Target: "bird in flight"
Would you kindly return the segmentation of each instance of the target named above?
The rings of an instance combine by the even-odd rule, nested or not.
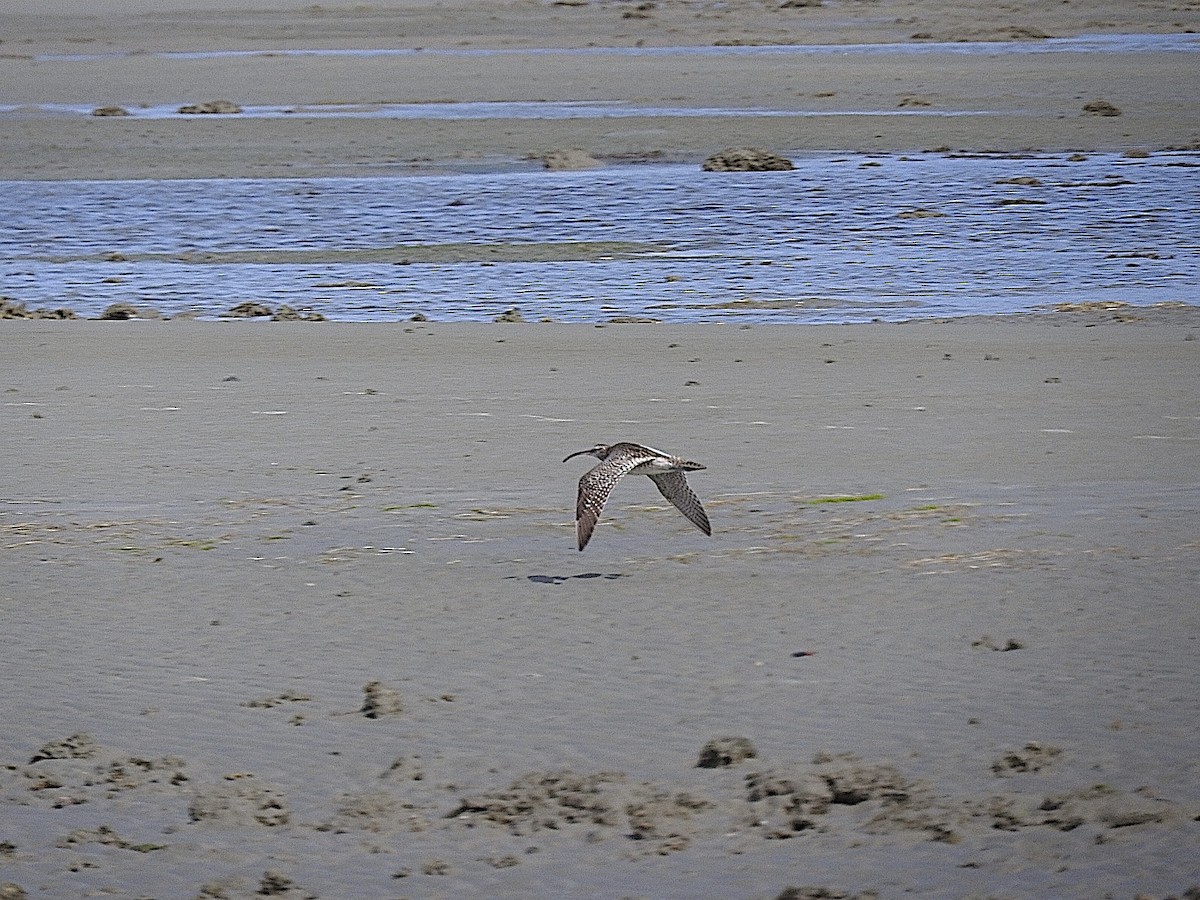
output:
[[[616,484],[625,474],[645,474],[654,482],[661,494],[706,535],[711,535],[711,525],[700,500],[688,485],[683,472],[706,469],[704,465],[632,442],[620,442],[612,445],[598,444],[565,457],[563,462],[580,455],[590,455],[600,459],[599,463],[582,476],[579,483],[576,513],[576,531],[579,551],[583,550],[591,537],[603,507]]]

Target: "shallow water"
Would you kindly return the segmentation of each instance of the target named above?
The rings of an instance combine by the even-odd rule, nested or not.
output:
[[[683,118],[754,117],[907,116],[952,117],[990,115],[988,111],[916,109],[831,110],[772,109],[757,107],[673,107],[637,106],[618,101],[452,101],[447,102],[387,103],[327,103],[296,105],[246,105],[235,113],[180,113],[179,104],[135,106],[124,108],[127,116],[144,119],[162,119],[198,115],[208,118],[275,118],[294,115],[306,118],[376,118],[418,120],[449,120],[538,119],[542,120],[679,117]],[[91,116],[96,106],[89,104],[39,103],[0,105],[0,117],[27,118],[46,116]]]
[[[1061,302],[1200,303],[1200,153],[1177,153],[1134,159],[1102,154],[1073,162],[1062,156],[824,155],[797,158],[794,172],[718,175],[683,165],[624,166],[569,173],[530,172],[288,180],[0,182],[0,249],[4,294],[33,307],[68,307],[87,317],[120,300],[171,314],[187,310],[214,317],[245,300],[312,309],[333,320],[403,320],[419,312],[438,320],[488,320],[514,306],[528,319],[593,322],[628,314],[678,322],[825,322],[1010,313]],[[571,261],[401,263],[338,259],[338,252],[409,245],[566,243],[607,240],[648,245],[642,253]],[[326,260],[222,259],[223,252],[327,250]],[[1037,184],[1003,183],[1014,178],[1037,179]]]
[[[197,60],[252,56],[300,56],[363,57],[423,55],[460,56],[529,55],[706,56],[889,54],[949,53],[971,55],[1079,52],[1200,52],[1200,35],[1192,33],[1169,34],[1114,34],[1013,41],[928,41],[896,43],[699,46],[546,48],[342,48],[336,49],[312,48],[160,52],[152,55],[166,59]],[[133,56],[131,51],[98,54],[43,54],[33,57],[38,62],[63,61],[82,61]]]

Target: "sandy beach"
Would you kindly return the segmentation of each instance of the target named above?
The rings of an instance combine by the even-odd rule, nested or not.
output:
[[[643,161],[700,161],[725,147],[750,145],[785,154],[849,150],[901,151],[1153,150],[1200,146],[1193,86],[1199,73],[1196,52],[1007,53],[1012,40],[1041,45],[1051,38],[1186,33],[1200,26],[1200,11],[1172,2],[1003,5],[894,2],[783,6],[753,2],[702,5],[666,0],[582,4],[529,2],[380,3],[348,7],[241,2],[95,4],[93,15],[45,15],[45,4],[25,0],[6,16],[0,51],[0,104],[14,106],[0,129],[0,179],[358,176],[518,166],[557,150],[581,149],[606,165]],[[338,105],[420,104],[432,102],[619,102],[663,113],[625,118],[331,119],[305,114],[304,108]],[[180,106],[214,101],[299,108],[288,116],[91,117],[86,108]],[[845,46],[894,44],[893,52],[683,55],[599,51],[727,46],[751,50],[791,44]],[[400,55],[289,55],[285,50],[410,50]],[[83,104],[76,115],[39,110],[38,104]],[[1087,115],[1083,106],[1100,100],[1121,115]],[[996,53],[958,53],[969,41],[987,41]],[[215,51],[241,52],[216,58],[162,54]],[[748,108],[773,111],[771,116],[722,113]]]
[[[1200,898],[1197,635],[1200,575],[1200,311],[1182,301],[1142,307],[1099,303],[1035,315],[816,326],[396,322],[0,321],[3,478],[0,482],[0,898],[755,898]],[[572,147],[611,167],[700,160],[727,145],[755,145],[783,155],[820,151],[1159,151],[1199,146],[1193,51],[956,53],[953,43],[1189,33],[1200,18],[1194,4],[869,2],[766,4],[456,2],[290,5],[260,0],[96,0],[81,17],[74,3],[16,0],[0,14],[0,180],[262,178],[510,171]],[[220,100],[251,106],[609,101],[663,109],[770,109],[795,115],[470,119],[88,115],[54,105],[148,107]],[[591,458],[560,459],[597,442],[642,441],[707,465],[688,477],[712,519],[711,537],[692,527],[639,475],[620,482],[586,551],[575,550],[575,490]],[[940,49],[786,55],[640,53],[650,47],[933,44]],[[1123,261],[1184,270],[1187,261],[1139,245]],[[309,48],[403,54],[302,55]],[[1085,114],[1100,99],[1121,115]]]
[[[796,328],[5,322],[4,615],[3,874],[32,896],[378,897],[1179,896],[1194,885],[1200,793],[1195,757],[1200,385],[1194,312],[1163,310],[1154,315],[1068,314],[965,322]],[[571,516],[582,460],[558,463],[568,452],[617,438],[642,440],[708,464],[690,478],[714,521],[711,539],[692,528],[641,478],[621,483],[586,553],[575,551]],[[600,374],[580,362],[620,357]]]

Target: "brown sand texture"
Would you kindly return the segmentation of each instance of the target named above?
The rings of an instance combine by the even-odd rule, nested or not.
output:
[[[1195,896],[1200,779],[1196,763],[1200,430],[1200,321],[1190,309],[969,321],[808,327],[4,322],[4,488],[0,503],[3,611],[0,868],[11,897],[1101,897]],[[572,513],[583,460],[558,461],[570,451],[616,439],[641,440],[707,464],[689,477],[714,521],[711,539],[690,526],[638,475],[620,483],[586,553],[575,551]]]
[[[1194,308],[1120,309],[983,320],[813,327],[394,323],[1,321],[0,534],[0,898],[869,898],[1200,898],[1197,635],[1200,588],[1200,323]],[[468,121],[9,114],[0,125],[0,179],[334,176],[514,168],[555,150],[582,150],[605,164],[699,160],[735,143],[773,150],[1118,150],[1197,146],[1195,53],[901,54],[793,57],[553,55],[540,48],[1018,40],[1085,34],[1184,33],[1198,23],[1192,2],[959,3],[899,0],[833,3],[525,2],[319,4],[208,0],[9,0],[0,11],[0,104],[297,104],[499,100],[615,100],[651,106],[799,108],[816,116]],[[620,483],[586,552],[575,551],[572,515],[584,446],[638,440],[707,464],[689,477],[714,523],[711,538],[690,527],[640,475]],[[339,58],[266,53],[310,47],[509,51]],[[967,114],[934,119],[878,113],[924,105]],[[183,60],[159,51],[250,50],[247,56]],[[1123,115],[1083,115],[1100,98]]]
[[[1200,27],[1200,9],[1178,0],[970,3],[894,0],[693,3],[680,0],[478,2],[335,4],[287,4],[266,0],[92,0],[85,6],[53,0],[8,0],[0,36],[0,102],[26,111],[5,116],[0,129],[0,179],[346,176],[518,167],[556,152],[579,149],[608,165],[645,161],[699,161],[728,146],[754,146],[785,154],[830,150],[891,151],[1155,150],[1200,147],[1194,88],[1200,75],[1196,52],[1007,53],[1013,41],[1036,45],[1050,38],[1188,32]],[[606,101],[687,113],[616,118],[388,119],[323,118],[312,113],[335,103],[371,109],[383,104],[480,102]],[[542,52],[548,49],[881,44],[949,44],[937,52],[685,55]],[[34,112],[34,104],[82,104],[95,109],[188,106],[216,101],[289,107],[293,114],[273,117],[179,115],[154,119]],[[403,55],[351,56],[285,55],[275,51],[313,48],[427,50]],[[162,52],[240,50],[243,55],[208,58],[167,58]],[[952,50],[961,41],[993,42],[998,52],[963,55]],[[771,116],[707,114],[702,110],[749,108],[783,113]],[[1102,100],[1121,115],[1089,115],[1083,107]]]

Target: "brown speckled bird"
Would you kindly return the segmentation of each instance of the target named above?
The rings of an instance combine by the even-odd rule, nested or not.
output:
[[[711,526],[701,502],[686,482],[683,472],[703,470],[706,466],[646,446],[630,442],[620,442],[612,445],[598,444],[565,457],[563,463],[578,455],[590,455],[602,460],[580,479],[577,499],[576,522],[578,549],[582,551],[590,539],[603,507],[614,487],[623,476],[630,473],[645,474],[654,482],[661,494],[707,535],[711,535]]]

